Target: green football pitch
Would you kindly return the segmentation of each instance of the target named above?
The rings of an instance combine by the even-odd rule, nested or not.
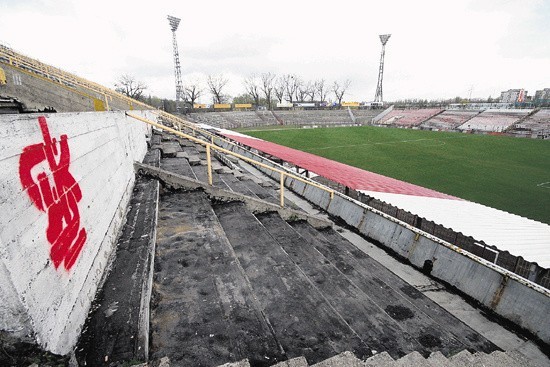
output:
[[[305,129],[291,129],[277,128],[254,130],[238,130],[246,134],[388,176],[539,221],[550,224],[550,141],[483,135],[363,126],[359,127]]]

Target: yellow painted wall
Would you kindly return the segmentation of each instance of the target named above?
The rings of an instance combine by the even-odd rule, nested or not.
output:
[[[252,104],[235,104],[234,107],[237,108],[248,109],[252,108]]]
[[[7,83],[5,71],[1,68],[0,69],[0,85],[3,85]]]
[[[99,99],[94,98],[94,110],[97,111],[106,111],[105,105],[103,101]]]

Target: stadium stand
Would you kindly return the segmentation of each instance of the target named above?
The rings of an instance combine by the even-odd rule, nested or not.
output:
[[[89,196],[88,181],[107,199],[93,201],[95,212],[83,205],[80,214],[111,226],[101,205],[116,206],[121,236],[106,234],[104,240],[113,246],[101,253],[86,250],[89,261],[75,265],[98,265],[83,268],[104,284],[101,290],[90,286],[84,272],[77,285],[70,273],[58,276],[45,252],[34,251],[46,236],[44,220],[31,222],[41,230],[32,233],[25,230],[29,219],[9,221],[1,245],[2,323],[6,320],[5,300],[11,297],[13,317],[24,315],[30,336],[56,353],[71,354],[71,365],[128,365],[152,359],[154,365],[169,355],[171,365],[214,365],[246,358],[254,365],[291,366],[291,359],[320,365],[362,365],[354,354],[374,366],[402,365],[429,366],[495,365],[504,366],[530,365],[525,360],[537,347],[484,318],[478,309],[471,308],[454,293],[457,289],[481,303],[485,308],[532,332],[547,348],[550,338],[548,324],[549,292],[453,246],[432,235],[341,194],[332,192],[254,153],[250,146],[233,144],[163,111],[118,112],[56,114],[50,121],[54,138],[42,145],[48,148],[56,145],[55,137],[60,136],[61,151],[77,174],[83,167],[92,171],[82,177],[77,175],[85,201]],[[41,216],[39,208],[32,207],[13,172],[17,172],[17,155],[39,145],[40,127],[34,126],[29,134],[20,133],[32,125],[21,121],[22,128],[15,130],[8,114],[2,135],[11,149],[4,149],[4,183],[12,187],[9,204],[16,201],[21,209]],[[101,164],[94,169],[89,160],[68,157],[66,128],[73,131],[68,142],[74,150],[92,148],[103,153],[103,161],[112,165],[115,152],[126,163],[122,169],[109,171]],[[108,101],[120,97],[121,106],[146,106],[81,78],[73,81]],[[432,259],[430,278],[390,257],[374,245],[387,246],[419,269]],[[350,232],[325,218],[305,213],[310,209],[319,214],[321,209],[350,226],[363,225],[364,232]],[[218,122],[233,126],[263,118],[258,114],[242,118],[218,113]],[[49,339],[31,331],[41,321],[60,330],[61,335]],[[81,139],[80,130],[97,131],[97,120],[104,121],[106,130],[95,139]],[[105,189],[117,183],[128,196],[128,205],[119,203],[117,194],[108,195]],[[72,301],[62,308],[50,298],[53,287]],[[0,365],[14,365],[1,336]],[[55,314],[41,319],[28,311],[39,304]],[[172,136],[150,131],[131,119],[147,121],[156,128],[170,131]],[[107,231],[83,221],[90,234],[103,235]],[[361,247],[340,232],[353,235],[365,233]],[[29,240],[19,240],[10,233],[16,227],[27,233]],[[91,309],[89,323],[97,316],[104,324],[83,324],[87,309]],[[29,276],[32,264],[37,273],[48,277],[43,283]],[[293,202],[301,197],[316,205],[298,208]],[[39,77],[65,77],[65,73],[42,71]],[[59,313],[71,312],[73,304],[79,316],[59,318]],[[453,305],[446,311],[449,299],[462,304],[458,313]],[[73,336],[83,330],[81,344],[75,346]],[[105,140],[112,142],[113,151],[102,150]],[[475,313],[475,322],[466,323],[462,318]],[[200,138],[180,133],[191,128]],[[137,157],[136,143],[140,145],[145,158]],[[133,185],[119,179],[123,175],[136,181]],[[251,163],[264,164],[264,170],[254,170]],[[4,265],[15,259],[20,265],[11,268]],[[452,293],[445,291],[446,283],[456,287]],[[95,179],[98,174],[107,179],[105,185]],[[121,135],[119,144],[112,137],[113,131]],[[1,332],[15,330],[1,323]],[[83,296],[73,299],[71,289]],[[14,211],[8,204],[3,213]],[[434,294],[449,298],[435,300]],[[32,252],[36,260],[23,255]],[[109,125],[116,118],[116,128]]]
[[[420,126],[422,129],[437,130],[453,130],[467,121],[480,113],[482,111],[458,110],[447,110],[423,122]]]
[[[240,111],[192,113],[188,114],[188,118],[194,122],[207,124],[216,127],[227,129],[262,126],[282,125],[317,126],[327,126],[350,125],[354,123],[348,110],[301,110],[279,111]],[[369,121],[376,113],[369,111],[365,113],[354,110],[352,114],[361,116],[356,123],[361,123]]]
[[[300,110],[276,111],[275,113],[279,120],[285,125],[311,125],[322,126],[345,125],[354,124],[347,109],[341,110]]]
[[[356,121],[356,124],[370,124],[372,120],[375,116],[379,114],[380,110],[370,109],[356,109],[352,111],[352,112],[355,117]]]
[[[541,138],[546,139],[550,138],[550,109],[540,109],[529,115],[524,119],[519,122],[514,124],[511,128],[509,132],[518,135],[522,135],[527,137],[536,138]]]
[[[485,132],[503,132],[514,124],[518,122],[533,111],[529,109],[505,109],[507,110],[488,109],[457,127],[460,130],[487,131]]]
[[[377,122],[377,125],[381,125],[401,127],[414,127],[419,126],[423,122],[444,111],[440,109],[408,109],[404,110],[400,109],[394,109],[384,117],[384,118]]]

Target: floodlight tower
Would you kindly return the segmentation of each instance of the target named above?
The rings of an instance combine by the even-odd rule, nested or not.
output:
[[[386,35],[381,35],[379,36],[382,44],[382,48],[380,62],[378,79],[376,92],[374,100],[374,102],[378,102],[383,105],[383,93],[382,88],[383,76],[384,62],[385,50],[385,46],[391,35],[392,34],[384,34]]]
[[[175,71],[176,98],[176,111],[179,112],[180,110],[180,103],[184,98],[184,93],[183,86],[181,78],[181,71],[179,58],[179,54],[176,37],[176,31],[180,23],[180,19],[172,16],[167,16],[172,31],[173,39],[173,52]]]

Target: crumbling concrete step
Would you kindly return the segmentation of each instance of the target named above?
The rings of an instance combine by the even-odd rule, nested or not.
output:
[[[419,353],[415,351],[415,352],[410,353],[395,361],[394,364],[395,367],[440,367],[433,364],[426,359]]]
[[[316,236],[323,237],[311,226],[311,231],[302,236],[276,214],[272,213],[257,215],[259,220],[291,258],[332,306],[335,311],[349,326],[352,332],[358,336],[364,343],[365,348],[352,350],[359,358],[366,359],[373,354],[372,350],[385,351],[395,355],[403,355],[421,347],[400,324],[386,314],[370,296],[369,290],[363,291],[354,284],[338,269],[336,264],[332,264],[331,260],[321,254],[315,247],[319,246]],[[310,225],[302,222],[303,227]]]
[[[516,362],[516,366],[521,367],[548,367],[550,364],[546,364],[541,360],[530,360],[523,354],[518,351],[514,350],[515,351],[506,351],[505,353]]]
[[[309,365],[306,359],[303,356],[280,362],[272,366],[273,367],[308,367]]]
[[[445,367],[449,367],[453,366],[451,362],[450,362],[441,352],[438,351],[431,353],[427,360],[429,361],[435,366]]]
[[[378,305],[401,323],[420,342],[426,351],[417,350],[426,357],[432,352],[439,351],[446,355],[451,355],[467,348],[488,353],[498,349],[494,344],[469,327],[383,266],[354,246],[333,229],[328,228],[320,232],[326,239],[324,246],[318,249],[335,263],[340,264],[339,268],[356,284],[367,292],[372,289],[372,297],[377,301]],[[402,308],[394,305],[402,305]]]
[[[159,188],[158,181],[138,176],[135,184],[124,226],[116,247],[116,258],[102,289],[98,292],[76,349],[76,354],[79,365],[98,366],[105,366],[122,361],[137,360],[145,360],[149,343],[149,305],[151,291],[150,284],[152,278],[154,255],[158,196]]]
[[[193,170],[185,158],[163,158],[160,165],[162,169],[184,176],[194,179],[198,179],[197,178]]]
[[[197,155],[193,155],[188,153],[188,155],[187,159],[190,165],[193,166],[197,166],[201,164],[201,160],[199,156]]]
[[[359,359],[351,352],[345,351],[335,356],[318,363],[311,366],[315,367],[364,367],[364,363]]]
[[[208,175],[207,166],[205,165],[199,165],[195,166],[192,166],[192,169],[196,178],[201,182],[206,183],[208,183]],[[214,186],[229,190],[230,189],[228,185],[222,180],[220,178],[218,174],[214,171],[212,171],[212,182]]]
[[[219,177],[229,188],[232,191],[240,193],[244,195],[250,196],[256,198],[258,198],[248,187],[246,184],[237,179],[234,175],[230,174],[221,174]]]
[[[239,262],[216,217],[205,193],[196,191],[192,192],[168,192],[162,195],[159,206],[158,241],[155,268],[154,297],[151,318],[151,358],[156,359],[167,355],[174,366],[213,366],[246,358],[254,364],[286,360],[259,305]]]
[[[242,361],[226,363],[224,364],[217,367],[250,367],[250,363],[249,363],[248,359],[243,359]]]
[[[324,298],[255,217],[247,211],[243,205],[238,202],[214,206],[214,210],[232,246],[256,296],[273,328],[273,332],[288,357],[304,356],[309,362],[318,362],[344,350],[364,350],[365,346],[353,333],[345,322],[334,311]]]
[[[377,354],[367,359],[364,364],[367,367],[391,367],[395,366],[395,362],[393,358],[386,352],[382,352],[382,353]]]
[[[469,367],[473,367],[478,366],[476,365],[474,356],[468,351],[467,350],[463,350],[449,358],[450,362],[455,366]]]
[[[500,351],[495,351],[494,353],[488,354],[480,352],[475,353],[474,356],[475,363],[477,366],[492,367],[519,367],[518,361],[514,360],[513,358],[509,356],[505,353]]]
[[[176,157],[177,153],[182,151],[181,147],[177,141],[167,141],[161,143],[162,156],[163,158],[170,157]]]

